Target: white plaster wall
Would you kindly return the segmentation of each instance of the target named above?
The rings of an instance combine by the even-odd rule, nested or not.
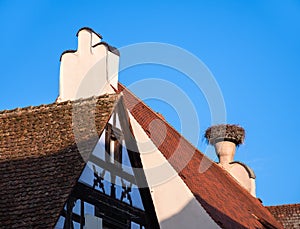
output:
[[[114,93],[113,89],[110,85],[117,89],[119,57],[113,53],[110,52],[105,45],[101,44],[95,47],[91,47],[100,42],[100,38],[90,30],[84,30],[79,31],[78,38],[78,50],[74,53],[66,53],[62,55],[60,70],[60,94],[58,100],[59,102],[69,100],[75,100],[81,98],[85,98],[102,95],[108,93]]]
[[[249,175],[246,169],[241,165],[237,163],[230,165],[228,169],[227,169],[230,174],[236,179],[238,183],[255,197],[256,197],[256,190],[255,183],[255,179],[249,177]]]
[[[149,185],[157,216],[162,229],[169,229],[186,228],[190,229],[207,228],[220,228],[206,212],[180,177],[168,162],[162,154],[155,146],[141,127],[130,113],[130,119],[134,134],[137,141],[138,147],[141,154],[141,158],[147,181]],[[163,172],[164,178],[167,173],[170,179],[163,181],[158,178]]]

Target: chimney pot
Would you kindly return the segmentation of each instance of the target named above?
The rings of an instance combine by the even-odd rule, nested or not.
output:
[[[230,164],[229,163],[233,162],[236,149],[236,144],[232,142],[228,141],[219,141],[214,144],[215,150],[219,159],[220,164],[224,167],[225,167]]]
[[[216,153],[219,159],[219,165],[233,176],[238,182],[242,186],[254,196],[255,196],[255,176],[253,172],[249,167],[242,163],[234,161],[234,157],[236,149],[236,147],[244,142],[245,134],[245,130],[241,127],[237,125],[222,124],[220,125],[216,125],[211,127],[206,130],[205,135],[207,140],[210,144],[214,145]]]
[[[91,53],[92,43],[92,35],[91,31],[87,30],[81,30],[78,34],[78,53],[80,53],[82,55],[89,54]]]

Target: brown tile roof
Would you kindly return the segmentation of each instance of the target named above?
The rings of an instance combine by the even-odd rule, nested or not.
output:
[[[295,229],[297,228],[298,229],[300,228],[300,204],[286,204],[288,205],[269,206],[267,206],[267,209],[273,214],[276,219],[284,225],[284,228]]]
[[[264,206],[260,202],[259,200],[253,197],[244,189],[226,172],[214,163],[210,167],[206,172],[200,174],[199,169],[201,160],[209,161],[203,154],[194,147],[186,140],[172,127],[169,124],[146,105],[120,84],[118,89],[124,93],[125,106],[129,109],[131,113],[162,153],[168,159],[172,156],[172,159],[169,161],[177,171],[182,162],[188,161],[186,166],[179,173],[182,179],[208,213],[220,227],[225,228],[283,228]],[[149,124],[156,119],[162,120],[156,125],[165,125],[165,127],[156,126],[156,132],[150,135]],[[167,130],[166,137],[160,130]],[[174,158],[174,151],[179,153]],[[188,159],[192,156],[191,160]]]
[[[106,95],[97,98],[93,98],[72,102],[54,103],[52,104],[0,112],[0,224],[0,228],[53,228],[66,201],[85,164],[76,146],[76,142],[80,141],[81,147],[83,154],[88,153],[94,148],[95,142],[95,134],[98,135],[102,132],[113,110],[118,97],[117,95]],[[75,138],[73,130],[74,117],[72,113],[80,114],[76,119],[76,123],[79,128],[78,136]],[[93,131],[86,132],[89,128],[90,123],[86,121],[94,115],[96,126]],[[84,139],[79,137],[84,135]]]

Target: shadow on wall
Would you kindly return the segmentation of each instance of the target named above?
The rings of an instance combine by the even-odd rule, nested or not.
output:
[[[221,212],[217,209],[210,205],[199,196],[197,195],[196,197],[199,201],[201,198],[201,203],[203,207],[213,214],[211,217],[215,223],[208,219],[208,216],[204,216],[204,214],[207,215],[208,213],[204,211],[203,213],[199,214],[199,206],[197,202],[193,199],[178,213],[167,219],[161,222],[161,229],[172,229],[176,228],[195,229],[203,228],[207,229],[218,228],[223,228],[246,229],[246,227],[240,224],[228,216]]]

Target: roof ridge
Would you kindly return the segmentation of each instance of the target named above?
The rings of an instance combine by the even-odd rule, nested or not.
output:
[[[293,204],[286,204],[274,205],[264,206],[268,208],[277,207],[281,207],[296,206],[300,206],[300,203],[295,203]]]
[[[13,115],[17,115],[24,112],[32,112],[40,110],[42,108],[48,109],[52,108],[61,107],[61,106],[73,104],[74,105],[83,104],[86,102],[93,100],[98,100],[104,98],[110,98],[108,97],[114,98],[111,100],[115,100],[119,95],[118,93],[113,93],[115,94],[106,94],[98,96],[93,96],[86,98],[80,98],[76,100],[73,101],[69,100],[61,102],[58,102],[56,101],[52,103],[48,104],[42,104],[35,106],[28,106],[20,108],[20,107],[15,108],[10,110],[4,110],[0,111],[0,119],[2,116]]]

